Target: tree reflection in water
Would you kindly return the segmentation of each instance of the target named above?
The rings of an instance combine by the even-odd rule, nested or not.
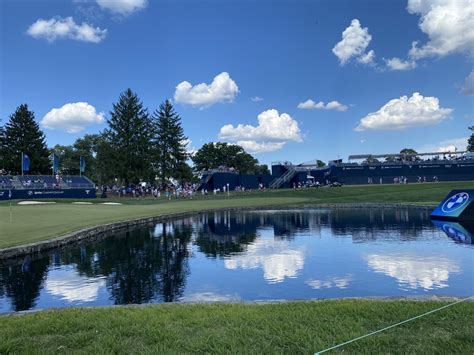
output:
[[[212,259],[224,259],[226,267],[234,268],[248,266],[252,268],[257,261],[268,269],[282,269],[281,257],[293,257],[291,265],[296,269],[303,269],[304,257],[302,250],[296,248],[292,241],[300,234],[309,235],[313,238],[320,238],[323,230],[329,231],[332,238],[351,238],[353,243],[371,243],[375,241],[393,241],[397,243],[422,239],[437,238],[438,234],[432,232],[426,233],[427,229],[435,231],[429,220],[429,211],[413,209],[316,209],[215,212],[124,232],[95,242],[85,242],[78,246],[52,251],[49,255],[10,261],[0,264],[0,311],[10,310],[19,311],[35,308],[42,290],[47,289],[44,284],[49,272],[68,266],[77,277],[73,280],[69,275],[69,287],[75,282],[101,279],[100,288],[105,284],[110,303],[119,304],[158,302],[173,302],[183,298],[190,269],[190,257],[192,248]],[[468,232],[463,229],[451,235],[447,231],[458,231],[452,226],[444,231],[451,237],[466,243],[474,240],[465,236]],[[295,277],[297,273],[290,274],[292,267],[286,267],[284,274],[268,271],[268,279],[279,281],[288,276]],[[329,279],[321,278],[312,282],[312,287],[329,284]],[[377,265],[376,271],[383,269],[378,259],[371,258],[372,265]],[[53,285],[60,295],[62,284],[57,282]],[[1,305],[6,300],[12,306]],[[44,296],[54,298],[55,293]],[[66,272],[60,277],[68,277]]]

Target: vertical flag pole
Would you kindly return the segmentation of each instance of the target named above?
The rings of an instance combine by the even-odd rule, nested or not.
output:
[[[10,223],[12,223],[12,200],[11,202],[12,198],[12,194],[11,190],[9,190],[9,194],[10,210]]]

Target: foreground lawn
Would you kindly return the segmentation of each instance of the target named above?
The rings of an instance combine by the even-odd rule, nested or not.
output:
[[[57,200],[55,205],[29,206],[21,206],[13,203],[11,217],[9,203],[0,203],[0,249],[44,240],[83,228],[112,222],[181,212],[240,207],[252,207],[278,205],[302,204],[339,203],[407,203],[436,205],[451,190],[457,188],[469,188],[474,189],[474,182],[451,182],[449,183],[437,183],[397,185],[347,186],[340,188],[330,188],[290,190],[270,190],[262,192],[255,191],[250,193],[213,196],[204,197],[200,196],[193,200],[168,200],[116,198],[90,200],[94,205],[72,205],[71,201]],[[122,206],[106,206],[99,203],[106,202],[121,202]]]
[[[145,353],[243,353],[252,354],[267,353],[310,354],[418,315],[448,303],[441,302],[351,300],[333,300],[328,301],[254,305],[236,304],[170,304],[139,307],[121,307],[90,309],[71,309],[42,312],[20,316],[0,316],[0,353]],[[468,301],[359,341],[327,353],[450,354],[472,354],[474,350],[474,303]]]

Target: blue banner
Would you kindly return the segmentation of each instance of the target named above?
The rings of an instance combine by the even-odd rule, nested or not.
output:
[[[96,198],[96,191],[93,187],[89,189],[35,189],[27,190],[29,189],[19,190],[0,190],[0,200],[17,199],[36,199],[47,198],[51,199],[66,198],[72,199],[89,198]]]
[[[22,154],[22,171],[25,172],[29,172],[30,168],[30,159],[28,155],[24,154]]]
[[[59,170],[59,157],[55,154],[53,154],[52,157],[52,165],[53,173],[56,174]]]
[[[80,156],[80,172],[83,173],[85,172],[86,164],[85,158],[84,156]]]

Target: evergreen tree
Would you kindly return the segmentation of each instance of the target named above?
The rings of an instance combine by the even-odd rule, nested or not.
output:
[[[138,182],[142,179],[147,179],[151,177],[150,162],[150,141],[152,138],[151,122],[147,110],[138,97],[131,89],[128,89],[120,95],[118,102],[114,104],[108,122],[109,127],[105,132],[106,141],[110,145],[109,149],[103,150],[108,153],[100,158],[112,161],[110,173],[114,175],[118,178],[124,180],[125,184]]]
[[[186,169],[183,165],[188,157],[186,150],[186,142],[187,138],[181,125],[181,118],[174,110],[171,101],[167,100],[153,113],[153,119],[155,127],[154,148],[155,153],[156,165],[162,185],[165,183],[166,178],[173,177],[183,177]]]
[[[467,150],[469,152],[474,152],[474,126],[470,126],[469,129],[471,131],[472,131],[471,135],[468,139],[468,143]]]
[[[22,103],[10,117],[9,121],[5,127],[4,139],[5,149],[5,169],[13,173],[21,173],[21,153],[28,155],[30,159],[30,169],[29,174],[47,174],[51,172],[51,168],[50,153],[45,142],[45,137],[39,126],[35,121],[33,112],[28,110],[28,106]]]
[[[0,174],[3,172],[5,172],[6,154],[5,132],[5,130],[3,126],[0,126]]]

